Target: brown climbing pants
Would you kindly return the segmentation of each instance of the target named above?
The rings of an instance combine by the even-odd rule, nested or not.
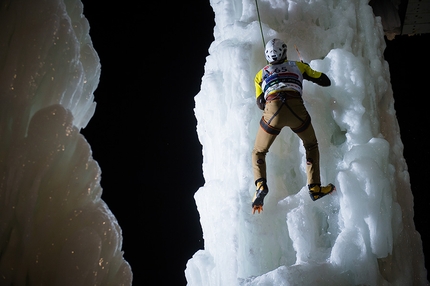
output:
[[[285,103],[279,99],[266,102],[265,108],[258,132],[256,138],[254,148],[252,152],[252,160],[255,180],[262,178],[267,178],[265,157],[270,147],[283,127],[288,126],[299,136],[303,143],[306,152],[307,168],[307,184],[320,184],[319,153],[318,144],[313,127],[310,120],[310,117],[303,103],[302,98],[293,98],[285,100]]]

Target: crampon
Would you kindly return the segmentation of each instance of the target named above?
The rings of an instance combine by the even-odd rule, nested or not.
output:
[[[256,192],[252,201],[252,204],[253,214],[255,214],[256,210],[259,214],[262,210],[263,211],[264,198],[268,193],[267,185],[263,187],[259,187]]]
[[[263,206],[261,205],[253,205],[252,209],[253,208],[252,212],[254,215],[256,211],[257,212],[259,213],[263,211]]]

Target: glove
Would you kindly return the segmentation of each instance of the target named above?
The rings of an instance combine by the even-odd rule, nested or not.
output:
[[[259,108],[259,109],[264,110],[266,101],[264,97],[264,94],[262,93],[257,97],[256,102],[256,103]]]
[[[318,78],[313,78],[309,76],[305,73],[303,74],[303,78],[317,84],[321,86],[326,87],[331,85],[331,82],[327,75],[323,73],[320,74],[322,75]]]

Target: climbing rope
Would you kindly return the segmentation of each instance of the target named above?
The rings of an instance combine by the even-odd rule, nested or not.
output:
[[[266,44],[265,41],[262,27],[260,15],[259,8],[257,0],[255,0],[257,13],[259,22],[260,30],[262,38],[263,44],[263,48],[264,48]]]
[[[260,29],[261,34],[263,43],[263,49],[265,46],[266,45],[263,31],[262,26],[260,15],[258,3],[258,0],[255,0],[256,7],[257,13]],[[296,45],[294,45],[295,48],[301,62],[303,63],[303,60],[298,49]]]

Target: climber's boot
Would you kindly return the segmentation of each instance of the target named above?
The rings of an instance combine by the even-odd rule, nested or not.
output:
[[[264,198],[268,193],[268,189],[267,185],[266,180],[265,178],[260,178],[255,182],[257,189],[252,201],[253,215],[257,210],[259,214],[263,210]]]
[[[319,184],[312,184],[308,186],[309,188],[309,193],[312,200],[315,201],[331,193],[336,190],[335,186],[332,184],[330,184],[326,186],[322,186]]]

